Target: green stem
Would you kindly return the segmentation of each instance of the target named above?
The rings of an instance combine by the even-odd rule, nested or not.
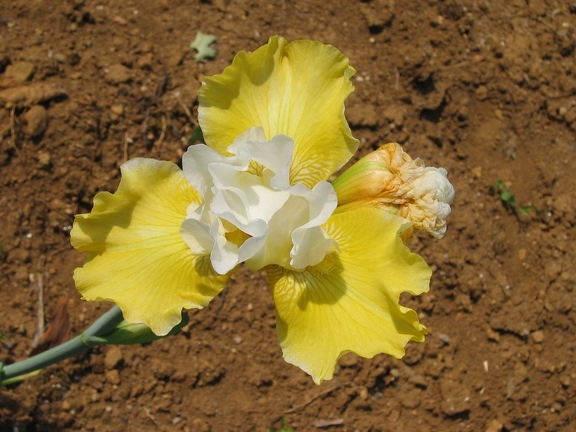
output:
[[[107,312],[99,318],[86,330],[78,336],[60,345],[29,358],[13,364],[4,366],[0,362],[0,385],[7,385],[11,383],[19,381],[17,377],[36,371],[63,360],[77,355],[89,349],[93,346],[98,345],[89,339],[95,336],[103,336],[108,334],[118,326],[123,320],[123,316],[119,308],[115,305],[111,310]]]

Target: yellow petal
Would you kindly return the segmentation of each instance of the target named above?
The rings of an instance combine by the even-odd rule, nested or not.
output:
[[[106,300],[115,302],[122,310],[125,320],[131,323],[145,323],[156,335],[165,335],[180,322],[182,308],[201,308],[222,290],[227,278],[216,274],[211,267],[209,256],[194,255],[181,236],[180,227],[186,215],[187,205],[201,201],[198,194],[187,181],[181,171],[175,164],[148,159],[134,159],[121,166],[122,179],[116,193],[100,192],[94,199],[94,207],[91,213],[77,215],[71,235],[71,242],[78,251],[87,253],[87,264],[75,270],[74,277],[78,289],[86,300]]]
[[[268,272],[277,312],[277,330],[285,360],[299,367],[312,376],[316,384],[332,378],[338,358],[349,352],[354,352],[363,357],[370,358],[379,353],[386,353],[398,358],[403,357],[405,344],[410,340],[423,341],[426,329],[419,321],[416,312],[398,304],[401,292],[408,292],[417,295],[428,290],[431,270],[420,256],[410,252],[398,235],[405,227],[405,221],[401,218],[371,207],[359,207],[349,211],[333,215],[324,226],[329,236],[337,241],[342,251],[329,254],[322,263],[303,272],[290,271],[278,266],[270,267]]]
[[[355,72],[344,55],[332,46],[309,40],[300,40],[289,43],[281,37],[275,36],[270,38],[269,42],[252,53],[240,52],[222,74],[206,78],[199,92],[199,121],[207,144],[222,154],[228,154],[227,149],[237,137],[252,127],[262,127],[267,140],[278,134],[283,134],[295,139],[295,154],[291,169],[291,184],[300,182],[311,188],[321,180],[326,179],[349,160],[358,147],[358,141],[354,139],[344,116],[344,101],[353,89],[350,78]]]

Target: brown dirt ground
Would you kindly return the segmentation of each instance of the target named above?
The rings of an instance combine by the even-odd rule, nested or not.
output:
[[[399,141],[411,155],[447,169],[457,192],[447,235],[440,242],[421,235],[413,246],[435,269],[430,294],[402,300],[418,311],[431,332],[424,344],[410,344],[405,359],[344,357],[334,379],[318,387],[300,370],[283,362],[276,336],[273,305],[264,276],[240,270],[225,293],[204,310],[190,313],[192,322],[180,335],[146,346],[104,347],[54,366],[15,388],[0,388],[0,431],[279,431],[282,422],[295,431],[576,431],[576,268],[576,181],[576,37],[576,2],[546,0],[344,1],[168,0],[152,1],[72,0],[63,1],[15,0],[4,3],[0,11],[0,91],[39,84],[28,93],[48,98],[12,108],[0,100],[0,217],[2,221],[0,269],[0,358],[8,363],[29,356],[42,303],[48,324],[60,296],[70,297],[70,335],[78,334],[110,305],[81,302],[71,274],[84,260],[68,243],[73,214],[89,211],[95,192],[117,188],[120,163],[141,155],[179,162],[196,121],[196,92],[203,76],[221,72],[238,50],[254,50],[275,33],[292,40],[307,37],[332,44],[348,55],[358,72],[346,112],[363,154],[386,142]],[[197,31],[218,35],[216,60],[198,64],[189,46]],[[491,189],[501,179],[510,189],[519,205],[533,206],[525,217],[507,207]],[[53,85],[67,93],[56,97]]]

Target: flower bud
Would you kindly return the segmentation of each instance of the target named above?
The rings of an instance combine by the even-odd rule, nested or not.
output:
[[[454,188],[447,178],[447,172],[444,168],[426,167],[421,158],[413,159],[395,142],[383,146],[361,159],[332,182],[337,195],[340,211],[350,206],[365,205],[377,205],[410,221],[414,226],[404,235],[409,237],[415,229],[425,230],[435,237],[440,239],[446,232],[446,218],[451,211],[450,207],[454,198]]]
[[[171,330],[168,334],[161,336],[154,334],[150,328],[144,324],[140,323],[130,323],[123,321],[114,328],[111,332],[106,335],[100,336],[91,336],[84,339],[84,343],[89,346],[100,345],[119,345],[140,344],[152,342],[175,334],[189,323],[189,317],[186,313],[182,313],[182,321]]]

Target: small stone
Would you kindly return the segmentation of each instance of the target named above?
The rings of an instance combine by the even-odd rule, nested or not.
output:
[[[128,82],[132,79],[132,75],[131,70],[121,64],[114,64],[109,68],[105,77],[105,80],[111,84],[115,85]]]
[[[427,388],[428,386],[428,382],[424,376],[420,375],[413,375],[407,380],[412,384],[413,384],[418,387],[423,388]]]
[[[472,169],[471,171],[474,178],[478,178],[478,179],[482,177],[482,168],[481,166],[477,166],[473,168]]]
[[[65,63],[67,60],[67,58],[65,54],[59,53],[55,53],[53,57],[57,62],[61,63]]]
[[[525,248],[522,248],[518,250],[518,257],[521,261],[525,259],[527,255],[527,252]]]
[[[485,100],[487,98],[488,94],[488,90],[486,86],[481,85],[481,86],[478,87],[475,92],[476,97],[481,101]]]
[[[192,430],[200,432],[209,432],[211,431],[211,427],[208,422],[204,420],[199,418],[194,418],[191,423],[192,425]]]
[[[107,382],[114,385],[118,385],[120,382],[120,378],[118,370],[114,369],[105,372],[105,378]]]
[[[39,168],[44,169],[45,169],[49,168],[51,164],[51,160],[50,153],[44,151],[40,151],[38,154],[38,162]]]
[[[124,106],[120,104],[115,104],[110,107],[111,112],[115,115],[119,117],[123,115],[124,113]]]
[[[113,346],[111,347],[110,347],[106,354],[104,362],[107,369],[114,369],[123,359],[121,349],[117,346]]]
[[[488,340],[495,342],[499,342],[500,340],[500,334],[492,329],[489,325],[486,325],[485,328],[486,333]]]
[[[47,113],[46,109],[40,105],[34,105],[24,116],[27,123],[26,129],[26,134],[30,137],[35,138],[39,137],[43,134],[46,129],[48,120]]]
[[[29,80],[32,76],[34,72],[35,68],[34,64],[27,62],[23,61],[21,62],[17,62],[11,65],[7,66],[5,72],[5,76],[14,80],[18,82],[25,82]]]
[[[421,390],[417,389],[413,389],[409,391],[401,394],[401,399],[400,401],[403,407],[409,409],[414,409],[420,405],[420,398]]]
[[[438,339],[444,343],[445,345],[449,345],[451,341],[451,338],[447,334],[441,333],[439,334],[438,335]]]
[[[539,331],[534,331],[531,335],[532,339],[534,342],[539,344],[543,342],[544,338],[544,334],[542,331],[538,330]]]
[[[113,19],[114,22],[119,24],[122,25],[127,25],[128,21],[126,19],[122,17],[117,15]]]
[[[497,419],[493,419],[488,425],[485,431],[486,432],[501,432],[503,428],[504,425],[498,420]]]

